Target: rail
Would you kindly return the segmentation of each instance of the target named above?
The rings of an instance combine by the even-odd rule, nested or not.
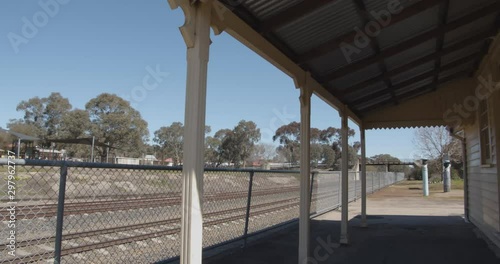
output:
[[[0,257],[0,263],[27,263],[53,261],[57,263],[145,263],[166,262],[177,259],[180,251],[182,169],[178,167],[69,162],[63,161],[23,160],[0,159],[0,172],[2,180],[0,184],[1,216],[5,228],[0,229],[0,237],[13,239],[0,241],[3,253]],[[239,240],[245,244],[247,237],[296,221],[299,214],[299,171],[240,170],[206,168],[204,176],[204,202],[203,206],[204,226],[203,248],[211,248]],[[339,186],[341,181],[340,172],[312,172],[311,177],[311,217],[339,207],[341,194]],[[367,172],[368,194],[403,179],[403,175],[396,173],[373,173]],[[361,192],[360,175],[356,172],[349,172],[349,201],[360,199]],[[10,223],[14,224],[15,228],[9,228]]]

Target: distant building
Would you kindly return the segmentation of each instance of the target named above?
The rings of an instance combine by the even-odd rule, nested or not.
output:
[[[146,155],[143,160],[143,164],[146,165],[152,165],[157,164],[158,160],[154,155]]]

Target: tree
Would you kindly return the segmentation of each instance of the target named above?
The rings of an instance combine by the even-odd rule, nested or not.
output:
[[[28,123],[21,119],[17,119],[19,120],[10,120],[10,121],[7,125],[8,129],[19,133],[35,137],[39,137],[43,134],[42,129],[33,123]]]
[[[90,130],[91,124],[89,114],[86,110],[75,109],[66,113],[62,116],[58,125],[60,131],[58,134],[58,138],[72,139],[85,137],[89,137]]]
[[[319,163],[320,161],[335,169],[340,169],[341,147],[341,130],[333,127],[329,127],[323,131],[316,128],[311,128],[310,132],[311,144],[311,161],[314,165]],[[300,143],[300,123],[296,122],[291,122],[290,124],[282,126],[276,130],[273,140],[279,140],[280,145],[277,150],[279,154],[287,158],[290,163],[294,163],[298,160]],[[349,158],[350,164],[354,164],[358,158],[357,154],[361,146],[359,142],[355,142],[349,146]],[[355,135],[355,131],[350,129],[347,136],[351,137]],[[325,145],[330,147],[330,150],[324,147]]]
[[[173,159],[173,164],[176,166],[182,163],[183,158],[184,128],[183,124],[180,122],[173,122],[170,126],[166,127],[162,127],[154,132],[154,136],[153,141],[156,145],[156,148],[159,152],[163,161],[167,156]],[[209,133],[211,130],[210,126],[205,126],[205,134]]]
[[[27,124],[34,126],[41,131],[45,124],[44,117],[46,98],[33,97],[24,102],[24,100],[19,103],[15,111],[24,111],[24,116],[22,120]],[[36,135],[43,137],[45,135]]]
[[[103,93],[95,98],[91,99],[85,106],[87,112],[88,112],[91,124],[90,129],[90,134],[95,137],[98,142],[103,143],[108,143],[110,147],[120,149],[124,155],[139,157],[145,147],[149,132],[148,133],[147,122],[143,120],[139,112],[130,106],[129,102],[114,94]],[[97,148],[97,153],[101,156],[101,160],[105,160],[107,147]]]
[[[52,93],[49,97],[45,98],[44,121],[44,125],[47,131],[47,137],[57,137],[61,128],[61,122],[64,115],[71,110],[72,107],[67,98],[62,97],[60,93]]]
[[[8,133],[1,131],[0,132],[0,149],[7,150],[8,150],[8,145],[12,143],[12,138]],[[1,157],[1,152],[0,155]]]
[[[213,166],[218,167],[223,163],[228,160],[226,158],[225,151],[222,147],[222,143],[229,135],[229,134],[233,132],[229,129],[222,129],[217,131],[213,137],[208,136],[205,141],[206,146],[205,155],[205,160]]]
[[[371,162],[376,163],[385,163],[390,162],[397,163],[401,161],[398,158],[394,157],[389,154],[378,154],[368,158]],[[392,172],[406,172],[406,170],[404,165],[392,165],[390,168]],[[381,172],[385,172],[386,169],[385,166],[377,166],[375,171]]]
[[[321,130],[320,130],[316,128],[311,128],[310,133],[311,144],[310,147],[310,154],[311,162],[313,167],[317,167],[319,163],[323,160],[323,150],[321,136]]]
[[[17,124],[23,123],[32,127],[30,132],[35,132],[35,136],[43,139],[57,136],[60,129],[60,123],[64,114],[68,112],[72,107],[67,98],[62,97],[60,93],[55,92],[44,98],[34,97],[29,99],[26,101],[21,101],[16,108],[17,111],[24,111],[24,116],[22,121],[17,121]]]
[[[238,124],[231,132],[225,133],[224,138],[221,142],[221,150],[222,158],[234,164],[235,167],[246,166],[246,161],[252,153],[255,145],[260,139],[261,135],[259,130],[253,121],[249,121],[241,120]]]
[[[281,146],[277,148],[277,152],[284,156],[292,165],[298,161],[300,155],[299,151],[300,141],[300,123],[296,122],[291,122],[290,124],[284,125],[277,129],[273,137],[273,141],[278,140]]]
[[[88,112],[84,110],[79,109],[75,109],[64,114],[61,119],[59,124],[60,130],[58,134],[57,138],[62,139],[90,138],[90,132],[91,124]],[[70,144],[66,145],[63,144],[63,146],[67,152],[66,152],[68,157],[90,157],[90,147],[87,145]]]
[[[170,126],[166,127],[162,127],[154,132],[154,138],[153,140],[157,145],[160,151],[162,158],[166,156],[173,158],[173,163],[176,167],[182,161],[183,155],[183,134],[184,128],[182,123],[178,122],[173,122]]]
[[[333,163],[328,163],[328,166],[333,168],[337,170],[340,169],[340,164],[342,152],[342,129],[332,127],[328,127],[328,128],[322,131],[320,137],[323,142],[331,147],[332,151],[333,149]],[[348,152],[349,164],[353,165],[357,164],[359,157],[357,153],[359,152],[361,146],[360,142],[355,142],[348,147]],[[348,138],[355,136],[355,130],[349,128],[348,133]],[[330,156],[332,153],[328,153]]]
[[[460,141],[450,136],[448,130],[444,127],[433,127],[431,128],[420,128],[415,131],[414,143],[419,151],[421,151],[423,157],[430,160],[429,164],[430,174],[437,174],[441,175],[442,171],[442,160],[445,155],[448,154],[453,164],[458,164],[457,168],[461,169],[462,155]]]

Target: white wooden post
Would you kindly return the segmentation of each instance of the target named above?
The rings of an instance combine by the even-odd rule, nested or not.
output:
[[[361,226],[363,227],[367,227],[367,218],[366,214],[367,210],[367,188],[366,167],[366,149],[365,134],[365,130],[363,125],[360,126],[361,149],[361,199]]]
[[[349,244],[348,235],[348,195],[349,190],[348,183],[349,179],[348,170],[348,118],[346,108],[345,106],[342,112],[341,111],[342,124],[341,128],[342,132],[342,163],[341,167],[342,171],[342,199],[341,203],[342,208],[341,213],[341,225],[340,240],[340,244]]]
[[[300,99],[301,109],[300,152],[300,199],[299,231],[299,264],[306,263],[308,260],[309,255],[310,227],[310,178],[311,174],[310,169],[310,122],[311,98],[312,92],[306,87],[301,87],[301,92]]]
[[[169,0],[170,8],[182,7],[186,18],[186,23],[180,29],[187,46],[187,71],[184,140],[183,173],[181,242],[180,264],[202,264],[203,224],[202,211],[203,189],[204,157],[205,116],[206,110],[206,95],[207,69],[209,57],[211,10],[211,1],[199,1]]]

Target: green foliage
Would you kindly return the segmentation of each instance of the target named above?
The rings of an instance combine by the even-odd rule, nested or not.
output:
[[[422,168],[420,167],[415,166],[410,172],[408,177],[409,179],[418,180],[422,180]]]
[[[111,148],[116,148],[125,155],[133,157],[139,157],[142,153],[145,147],[145,143],[148,138],[148,133],[147,122],[143,120],[139,112],[130,106],[129,102],[113,94],[104,93],[92,99],[84,106],[88,112],[91,124],[90,129],[90,134],[96,138],[100,143],[108,143]],[[107,148],[105,147],[97,148],[97,153],[101,156],[101,160],[105,160]]]
[[[163,161],[166,156],[172,158],[175,166],[179,165],[182,160],[183,154],[183,139],[184,127],[182,123],[178,122],[173,122],[170,126],[166,127],[162,127],[154,132],[154,138],[153,140],[157,145],[161,155]]]
[[[232,130],[224,129],[217,131],[213,137],[207,137],[206,142],[206,146],[205,157],[207,162],[214,166],[219,166],[225,162],[234,164],[235,167],[245,167],[247,162],[255,152],[255,144],[259,141],[261,136],[260,131],[257,126],[253,121],[249,121],[241,120]]]
[[[394,157],[389,154],[380,154],[367,158],[373,163],[379,163],[394,162],[396,163],[401,161],[398,158]],[[408,172],[409,174],[409,170],[408,166],[402,165],[391,165],[390,167],[390,171],[393,172]],[[387,169],[383,166],[376,166],[376,171],[381,172],[383,172]]]
[[[342,130],[334,127],[330,127],[324,130],[320,130],[316,128],[311,128],[310,134],[311,140],[311,161],[314,166],[321,162],[325,164],[330,168],[336,169],[340,168],[341,151]],[[279,141],[280,145],[277,149],[277,152],[287,159],[289,163],[295,164],[300,156],[300,123],[296,122],[291,122],[290,124],[284,125],[277,129],[273,138],[274,141]],[[354,142],[348,149],[350,164],[355,164],[359,158],[357,153],[359,152],[360,146],[360,142]],[[353,137],[355,133],[354,129],[349,129],[348,133],[348,137]]]
[[[26,101],[21,101],[16,108],[17,111],[24,111],[24,118],[20,120],[12,120],[8,126],[11,130],[25,134],[35,136],[42,139],[57,137],[60,130],[60,125],[63,117],[72,107],[67,98],[62,97],[60,93],[51,93],[48,97],[44,98],[35,97],[31,98]],[[47,147],[47,142],[41,142]]]

